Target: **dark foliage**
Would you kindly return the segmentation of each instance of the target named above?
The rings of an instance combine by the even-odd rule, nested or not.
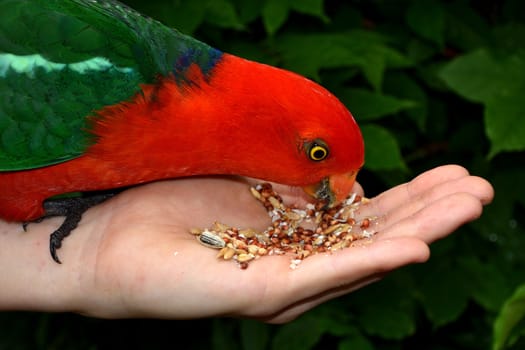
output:
[[[96,320],[73,315],[5,313],[0,315],[0,349],[63,349],[154,348],[261,349],[478,349],[525,348],[524,332],[525,298],[525,118],[525,3],[518,0],[449,1],[383,0],[366,1],[316,0],[227,0],[151,1],[127,0],[131,6],[226,52],[290,69],[315,79],[339,96],[353,113],[362,127],[367,148],[366,167],[359,177],[369,197],[435,166],[450,163],[462,164],[474,174],[487,178],[495,186],[496,198],[480,219],[432,246],[432,257],[428,263],[400,269],[380,282],[316,308],[289,324],[277,326],[246,320],[218,319],[187,321],[126,320],[116,321]]]

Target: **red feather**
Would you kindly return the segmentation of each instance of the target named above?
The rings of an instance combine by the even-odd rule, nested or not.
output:
[[[104,108],[90,117],[96,142],[79,158],[55,165],[32,170],[0,173],[0,217],[10,220],[27,221],[43,216],[42,201],[50,196],[70,192],[101,190],[143,183],[162,179],[205,174],[238,174],[293,185],[306,185],[314,183],[329,175],[359,170],[363,163],[363,142],[359,129],[350,113],[334,96],[317,84],[293,73],[225,54],[206,79],[196,65],[189,69],[188,83],[178,84],[170,77],[161,78],[157,85],[142,85],[142,93],[136,95],[133,100]],[[329,146],[330,156],[322,162],[314,162],[306,157],[305,143],[320,138]]]

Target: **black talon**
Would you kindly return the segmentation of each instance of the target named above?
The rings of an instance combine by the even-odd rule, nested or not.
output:
[[[57,255],[57,251],[62,245],[63,239],[69,235],[78,225],[82,217],[82,214],[90,207],[89,203],[78,202],[79,199],[85,199],[83,198],[76,198],[77,200],[73,202],[67,201],[64,208],[60,208],[60,210],[64,209],[63,214],[56,214],[58,215],[65,216],[64,222],[50,236],[49,246],[51,255],[54,261],[60,264],[61,262]],[[47,214],[46,203],[43,204]],[[57,202],[53,201],[53,205],[57,205]],[[92,204],[94,205],[100,203],[100,202]]]
[[[24,230],[26,230],[28,223],[38,223],[49,217],[61,216],[65,216],[64,222],[50,236],[50,246],[49,244],[50,253],[54,261],[60,264],[61,262],[57,255],[57,251],[62,245],[63,239],[69,235],[78,225],[82,217],[83,213],[91,207],[96,205],[114,196],[117,193],[105,193],[101,194],[95,194],[82,197],[61,198],[49,199],[43,202],[43,207],[46,213],[43,217],[31,222],[24,222],[23,225]]]

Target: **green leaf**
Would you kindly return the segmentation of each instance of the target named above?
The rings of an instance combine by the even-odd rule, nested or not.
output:
[[[284,67],[319,81],[319,70],[324,68],[359,67],[367,80],[376,90],[380,90],[385,69],[390,68],[401,68],[411,66],[412,62],[397,50],[389,46],[385,37],[376,33],[359,30],[347,31],[349,32],[331,33],[293,34],[283,35],[276,40],[275,47],[281,53]]]
[[[263,6],[264,6],[265,0],[252,0],[248,1],[240,0],[234,0],[235,6],[238,10],[240,20],[244,23],[251,22],[261,15]],[[197,1],[189,1],[195,3],[200,3]]]
[[[492,97],[503,91],[516,88],[518,87],[516,80],[511,78],[515,77],[513,72],[510,71],[510,64],[507,68],[508,63],[504,63],[503,58],[497,60],[487,49],[480,49],[457,58],[442,68],[440,75],[443,80],[455,91],[464,97],[475,102],[483,103],[492,99]]]
[[[421,131],[425,130],[428,113],[428,98],[426,93],[416,80],[415,80],[405,73],[399,72],[394,72],[388,74],[385,78],[385,86],[384,91],[398,97],[412,101],[414,104],[413,108],[408,108],[402,112],[413,120]]]
[[[226,28],[230,28],[239,30],[244,29],[244,26],[237,14],[235,8],[232,3],[226,0],[214,0],[207,3],[206,14],[205,18],[207,22],[211,23],[220,27]]]
[[[500,96],[496,101],[492,101],[486,105],[485,114],[485,122],[487,135],[492,142],[491,150],[488,157],[492,157],[503,151],[521,151],[525,149],[525,125],[522,120],[525,116],[525,104],[523,98],[525,95],[525,84],[519,91],[512,92],[512,96]]]
[[[455,320],[462,314],[467,306],[468,300],[468,291],[463,283],[464,279],[463,272],[455,268],[451,268],[449,264],[437,264],[435,269],[429,272],[419,280],[419,287],[422,293],[423,307],[427,316],[436,328],[442,326]]]
[[[357,320],[363,331],[367,334],[380,337],[384,339],[402,339],[414,333],[416,329],[414,314],[414,305],[413,300],[410,296],[410,291],[405,283],[410,283],[405,279],[397,280],[393,278],[387,278],[378,283],[369,286],[353,294],[350,299],[351,309],[355,309]]]
[[[320,19],[326,23],[329,22],[329,18],[326,15],[324,11],[323,4],[324,0],[292,0],[290,4],[292,9],[298,12],[314,16]]]
[[[463,51],[470,51],[486,45],[490,36],[490,31],[487,22],[475,11],[471,10],[470,4],[463,2],[456,1],[446,5],[446,40],[448,45]]]
[[[375,349],[373,345],[367,338],[360,334],[357,334],[352,336],[346,337],[341,340],[338,345],[338,350],[373,350]]]
[[[407,11],[406,18],[407,23],[414,32],[422,37],[435,43],[440,47],[443,47],[444,37],[444,26],[445,28],[444,12],[440,2],[432,0],[426,0],[424,1],[418,0],[412,2]]]
[[[379,119],[379,118],[396,113],[402,110],[413,108],[417,105],[414,101],[399,99],[395,97],[373,92],[363,89],[356,88],[354,89],[345,89],[338,95],[341,99],[352,112],[352,113],[359,122]]]
[[[434,56],[439,52],[435,45],[427,41],[422,40],[415,37],[410,39],[406,46],[406,52],[407,56],[415,62],[418,63],[426,61],[430,59]]]
[[[247,350],[262,350],[266,349],[270,339],[269,336],[269,326],[260,321],[252,320],[240,320],[240,335],[241,339],[242,349]]]
[[[491,142],[491,148],[489,156],[491,157],[503,151],[516,151],[525,150],[525,124],[522,120],[525,116],[525,72],[525,54],[519,52],[515,54],[497,58],[484,48],[455,59],[442,69],[440,75],[450,88],[467,99],[485,104],[484,112],[486,133]]]
[[[307,313],[295,320],[280,327],[273,338],[272,346],[272,350],[305,350],[312,349],[319,341],[326,330],[323,326],[323,323],[311,313]]]
[[[499,350],[505,348],[506,344],[516,341],[519,336],[525,334],[525,328],[521,329],[516,329],[516,325],[523,321],[525,318],[525,283],[517,288],[513,295],[505,302],[493,326],[493,350]]]
[[[501,271],[500,267],[493,263],[488,263],[480,261],[476,256],[462,257],[459,261],[462,273],[470,286],[470,293],[477,302],[487,310],[495,312],[499,310],[511,291],[509,286],[509,282]]]
[[[326,23],[330,20],[325,14],[323,7],[323,0],[267,0],[262,11],[262,19],[266,32],[270,35],[274,35],[282,26],[286,21],[289,15],[290,10],[305,14],[314,16]]]
[[[263,23],[267,33],[271,35],[275,34],[278,30],[285,22],[288,17],[289,9],[289,4],[287,0],[267,0],[263,8],[262,13],[262,17]]]
[[[500,26],[493,29],[491,38],[492,40],[492,47],[494,51],[505,56],[508,54],[519,53],[524,54],[523,38],[525,37],[525,23],[511,23],[504,25]]]
[[[360,317],[359,321],[369,334],[378,336],[385,339],[402,339],[414,333],[416,329],[416,326],[412,317],[403,310],[392,305],[387,306],[382,303],[382,307],[376,305],[370,306],[370,312],[367,313]]]
[[[393,170],[398,169],[405,170],[406,166],[402,158],[398,143],[394,136],[386,129],[377,125],[371,124],[366,124],[361,126],[361,130],[365,141],[365,168],[376,171],[379,170]]]
[[[172,1],[168,3],[164,2],[155,1],[127,0],[126,3],[135,9],[156,19],[184,33],[191,35],[199,26],[204,20],[207,4],[211,0],[199,1]]]
[[[212,345],[212,349],[217,350],[227,349],[236,350],[240,350],[241,347],[238,341],[237,332],[237,328],[238,322],[237,320],[221,318],[214,318],[212,320],[210,341]]]

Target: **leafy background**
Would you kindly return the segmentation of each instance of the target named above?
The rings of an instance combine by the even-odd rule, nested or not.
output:
[[[293,70],[318,81],[336,94],[348,107],[361,125],[367,147],[366,165],[359,178],[369,197],[409,179],[423,171],[441,164],[456,163],[467,167],[472,173],[489,179],[496,189],[496,197],[480,219],[459,229],[454,235],[432,245],[432,257],[428,263],[400,269],[374,285],[322,305],[286,325],[268,325],[251,320],[215,319],[183,321],[135,320],[96,320],[68,314],[18,313],[0,313],[0,349],[54,349],[161,348],[168,346],[201,349],[422,349],[525,349],[525,286],[525,97],[525,2],[518,0],[424,0],[349,0],[187,0],[157,1],[127,0],[128,5],[226,52]]]

